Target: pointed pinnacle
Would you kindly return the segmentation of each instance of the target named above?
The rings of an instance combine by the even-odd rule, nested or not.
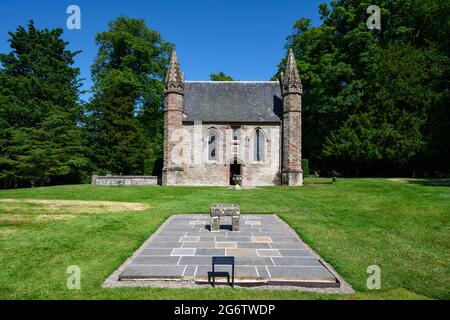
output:
[[[173,92],[182,94],[184,91],[184,76],[180,68],[175,49],[171,52],[171,57],[166,76],[165,83],[165,93]]]
[[[285,84],[290,83],[300,83],[300,78],[297,67],[296,62],[296,60],[292,49],[290,47],[289,51],[284,78],[284,82]]]
[[[289,51],[288,58],[286,65],[286,67],[282,84],[284,93],[302,93],[302,86],[301,81],[298,70],[295,57],[292,49],[290,47]]]
[[[171,57],[166,76],[166,82],[171,81],[180,81],[181,79],[181,73],[179,64],[175,49],[171,52]]]

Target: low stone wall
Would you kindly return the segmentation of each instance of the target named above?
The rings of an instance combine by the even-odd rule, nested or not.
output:
[[[110,186],[133,185],[155,185],[159,184],[159,178],[156,176],[115,176],[111,175],[103,176],[99,176],[93,173],[91,181],[92,185],[106,185]]]

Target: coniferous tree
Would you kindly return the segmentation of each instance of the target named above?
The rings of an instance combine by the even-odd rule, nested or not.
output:
[[[88,164],[82,143],[80,127],[77,125],[81,115],[79,100],[79,69],[72,66],[77,52],[72,52],[66,48],[68,43],[61,39],[62,29],[49,30],[36,28],[32,20],[26,28],[19,26],[15,32],[11,32],[9,41],[12,51],[7,54],[0,54],[0,62],[3,66],[0,70],[0,183],[2,187],[34,186],[52,183],[79,182]]]

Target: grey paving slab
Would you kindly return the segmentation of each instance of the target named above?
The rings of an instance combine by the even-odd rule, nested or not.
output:
[[[249,225],[243,224],[245,225],[240,225],[240,230],[239,232],[245,231],[244,232],[248,231],[249,232],[253,230],[254,230],[254,226],[250,225]],[[228,232],[232,232],[234,231],[228,230]],[[237,231],[236,233],[238,233]]]
[[[257,231],[255,230],[251,232],[252,234],[252,236],[263,236],[278,237],[282,237],[286,235],[286,232],[267,232]]]
[[[156,236],[153,242],[153,243],[166,242],[170,242],[168,243],[174,242],[178,242],[180,238],[179,236],[166,236],[162,237],[158,236],[157,238]]]
[[[195,232],[200,233],[206,233],[210,235],[211,234],[210,227],[211,226],[207,225],[207,228],[201,228],[197,230],[196,228]],[[221,225],[221,229],[219,229],[219,231],[213,233],[215,234],[219,234],[221,233],[226,234],[227,231],[231,231],[230,230],[229,228],[222,228],[223,226]]]
[[[202,256],[224,256],[225,254],[225,249],[196,249],[195,255]]]
[[[245,215],[247,216],[242,215],[241,218],[244,220],[259,219],[261,219],[262,216],[258,215]]]
[[[185,232],[194,230],[194,227],[191,225],[180,225],[179,227],[175,227],[171,228],[172,227],[167,227],[166,231],[181,232]]]
[[[276,266],[315,266],[319,267],[323,265],[315,258],[303,257],[272,257],[272,260]]]
[[[232,241],[244,243],[245,242],[251,242],[251,237],[239,236],[217,236],[216,238],[216,242],[228,242]]]
[[[184,236],[179,238],[179,242],[198,242],[200,241],[200,237],[198,236]]]
[[[237,232],[231,232],[231,219],[222,221],[221,228],[218,232],[210,232],[209,215],[176,215],[160,228],[144,248],[126,265],[118,279],[125,281],[130,279],[137,280],[141,279],[154,280],[190,280],[201,283],[208,281],[208,272],[212,271],[212,256],[233,256],[235,260],[235,283],[263,283],[272,284],[297,283],[321,286],[325,283],[336,284],[336,278],[318,260],[314,253],[300,241],[296,234],[284,223],[274,215],[241,215],[241,230]],[[217,271],[231,272],[230,266],[217,266]]]
[[[288,242],[282,243],[274,242],[270,244],[270,247],[274,249],[305,249],[305,247],[303,244],[299,243]]]
[[[248,230],[242,231],[242,230],[240,231],[228,231],[226,232],[226,236],[246,237],[250,237],[253,236],[252,231],[253,230]]]
[[[178,265],[178,261],[180,260],[180,257],[172,256],[146,256],[138,255],[133,261],[131,265]]]
[[[170,226],[169,225],[167,229],[172,229],[182,227],[185,225],[185,220],[172,220],[172,224]],[[196,220],[190,220],[193,221],[198,221]],[[190,221],[189,224],[190,225],[191,225]]]
[[[199,241],[203,241],[201,242],[208,241],[214,241],[216,237],[217,236],[211,235],[200,235],[199,237]]]
[[[215,248],[215,242],[213,241],[200,241],[198,242],[183,242],[182,244],[182,248]]]
[[[275,266],[267,266],[271,279],[278,280],[311,280],[315,279],[325,281],[335,281],[335,277],[326,269],[323,267],[297,267]]]
[[[195,255],[197,249],[193,248],[174,248],[172,252],[171,251],[171,256],[191,256]]]
[[[133,266],[129,265],[119,276],[119,280],[132,279],[153,279],[157,280],[166,279],[173,280],[182,279],[182,275],[186,266]]]
[[[247,225],[253,225],[251,226],[256,225],[261,225],[261,221],[257,220],[250,220],[243,222]]]
[[[270,276],[269,274],[266,266],[256,266],[257,271],[258,275],[258,279],[263,280],[270,280]]]
[[[188,233],[191,233],[189,232],[177,232],[171,233],[168,231],[163,231],[165,232],[161,232],[158,236],[167,236],[169,235],[175,237],[180,237],[184,236]],[[197,235],[196,232],[195,235]]]
[[[182,278],[183,276],[183,280],[193,280],[194,278],[197,267],[196,265],[187,265],[185,269]]]
[[[207,266],[212,265],[212,257],[210,256],[182,256],[180,260],[180,265],[190,265]]]
[[[172,248],[156,248],[152,249],[145,249],[141,252],[141,256],[142,255],[159,256],[170,255],[173,250]]]
[[[313,255],[311,251],[307,249],[292,250],[292,249],[287,250],[279,249],[280,255],[283,257],[312,257]]]
[[[237,244],[237,248],[242,248],[259,249],[269,249],[271,248],[269,243],[242,243],[238,242]]]
[[[181,247],[182,243],[177,241],[178,242],[152,242],[146,247],[149,248],[177,248]]]
[[[271,238],[273,242],[277,242],[284,243],[288,242],[291,243],[298,243],[298,239],[295,237],[294,236],[290,237],[282,237],[272,236]]]
[[[194,226],[195,227],[199,227],[204,226],[208,223],[200,221],[199,221],[193,221],[189,222],[189,224]]]
[[[201,233],[197,231],[193,232],[194,231],[190,231],[182,235],[191,236],[200,236],[202,238],[204,237],[209,240],[209,238],[213,238],[217,235],[220,235],[216,233],[213,235],[212,236],[210,232],[208,233]],[[223,235],[226,235],[226,232],[224,232]]]
[[[284,226],[269,227],[265,227],[265,225],[261,225],[258,229],[261,231],[268,232],[281,232],[286,231],[284,227]],[[271,223],[273,222],[268,222]]]
[[[235,258],[235,264],[238,265],[258,265],[260,266],[273,265],[272,260],[268,257],[254,257],[242,256],[238,256],[236,257]]]
[[[281,256],[281,255],[278,249],[257,249],[257,255],[261,257],[277,257]]]

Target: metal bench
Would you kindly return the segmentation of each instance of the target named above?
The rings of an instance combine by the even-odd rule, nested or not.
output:
[[[227,216],[231,216],[232,222],[232,231],[240,231],[240,207],[236,204],[214,204],[210,209],[210,224],[211,226],[210,231],[214,232],[218,232],[220,228],[220,217]]]
[[[227,278],[227,282],[232,286],[230,287],[234,287],[234,274],[235,264],[234,257],[232,256],[213,256],[212,259],[212,281],[210,281],[213,287],[215,287],[215,280],[216,276],[228,277]],[[216,272],[215,270],[215,266],[218,265],[231,265],[232,272],[231,281],[230,283],[230,276],[228,272]]]

